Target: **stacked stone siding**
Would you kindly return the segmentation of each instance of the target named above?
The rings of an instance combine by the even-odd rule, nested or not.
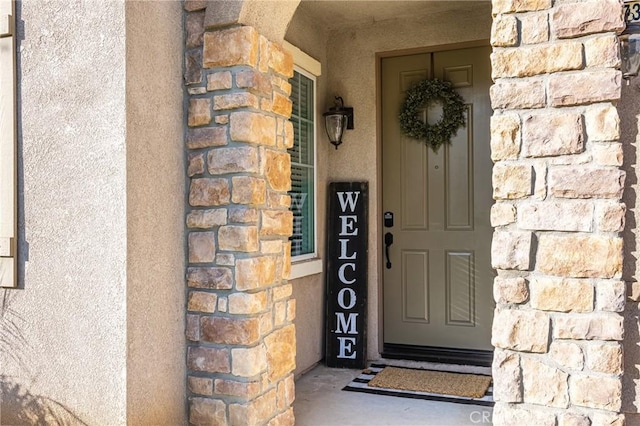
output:
[[[292,232],[292,215],[290,211],[290,160],[287,151],[293,144],[293,126],[288,120],[291,113],[289,77],[293,74],[292,57],[280,47],[262,36],[252,27],[240,26],[204,31],[205,2],[189,1],[185,3],[186,42],[185,59],[185,82],[188,94],[186,139],[188,187],[187,228],[187,350],[189,423],[195,425],[289,425],[294,423],[292,404],[294,398],[295,334],[293,323],[295,308],[291,286],[287,281],[290,270],[290,246],[288,239]]]
[[[623,316],[626,283],[621,281],[623,253],[621,233],[624,227],[625,206],[621,202],[625,173],[621,171],[622,157],[616,103],[620,96],[621,80],[617,35],[623,28],[622,3],[617,0],[493,0],[492,59],[494,85],[490,91],[494,113],[491,124],[494,199],[491,218],[495,231],[492,247],[492,262],[498,273],[494,285],[496,308],[493,327],[495,424],[581,425],[622,424],[624,419],[621,413]]]

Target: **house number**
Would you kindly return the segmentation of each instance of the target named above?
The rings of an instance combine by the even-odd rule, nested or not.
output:
[[[629,2],[624,4],[625,18],[626,23],[635,23],[640,22],[640,2]]]

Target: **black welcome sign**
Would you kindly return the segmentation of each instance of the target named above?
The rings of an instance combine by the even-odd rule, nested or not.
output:
[[[368,202],[368,182],[335,182],[329,184],[329,209],[327,233],[326,288],[326,341],[325,360],[327,366],[342,368],[364,368],[366,363],[366,328],[368,229],[367,224]]]

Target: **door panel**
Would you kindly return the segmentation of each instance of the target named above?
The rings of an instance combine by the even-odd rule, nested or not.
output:
[[[402,184],[401,189],[402,206],[401,215],[401,225],[403,230],[427,230],[429,221],[428,211],[427,207],[428,203],[427,194],[428,196],[428,173],[426,149],[426,145],[422,144],[402,144],[401,149],[402,153],[401,164],[406,168],[405,172],[401,174],[401,180]]]
[[[446,307],[447,311],[446,324],[451,325],[462,325],[475,326],[475,290],[473,268],[474,270],[473,252],[457,252],[447,251],[446,256],[446,268],[447,266],[446,285],[447,290]]]
[[[402,281],[402,289],[404,304],[404,321],[429,323],[429,276],[428,272],[429,256],[428,251],[402,251],[402,269],[411,273],[403,274]]]
[[[394,243],[390,248],[391,268],[384,271],[384,343],[471,349],[491,349],[490,336],[493,309],[492,284],[494,273],[490,266],[490,247],[492,232],[489,221],[489,213],[492,202],[489,133],[490,106],[489,99],[490,76],[489,47],[482,47],[382,59],[383,210],[393,212],[398,220],[393,228],[383,230],[394,234]],[[421,142],[401,135],[398,120],[399,109],[411,84],[425,78],[434,78],[450,80],[467,105],[467,126],[459,129],[451,144],[441,147],[437,154]],[[441,108],[436,104],[421,112],[423,119],[433,124],[441,118]]]
[[[451,146],[447,147],[445,154],[446,175],[445,179],[445,230],[474,230],[474,191],[473,168],[474,155],[472,135],[465,131],[473,128],[471,109],[471,105],[467,107],[467,129],[459,129],[459,133],[465,132],[460,138],[457,134],[453,140]]]

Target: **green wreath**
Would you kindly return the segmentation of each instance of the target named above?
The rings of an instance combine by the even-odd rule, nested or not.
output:
[[[421,81],[408,90],[405,101],[398,116],[401,130],[405,135],[414,139],[423,140],[436,153],[442,144],[450,144],[452,138],[460,127],[466,125],[465,112],[466,108],[462,97],[454,90],[449,82],[434,79]],[[418,116],[419,109],[431,105],[439,100],[442,104],[442,119],[433,125],[423,122]]]

